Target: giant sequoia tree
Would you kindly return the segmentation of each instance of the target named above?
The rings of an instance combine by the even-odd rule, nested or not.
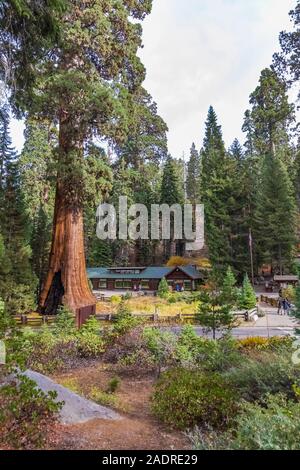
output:
[[[57,179],[52,242],[49,271],[40,298],[40,311],[47,313],[54,312],[62,301],[73,310],[81,307],[96,304],[87,280],[84,251],[82,208],[86,193],[84,155],[85,144],[95,135],[118,143],[125,139],[133,113],[134,95],[140,87],[145,75],[145,70],[137,56],[137,51],[141,44],[141,27],[139,22],[150,12],[152,0],[125,0],[121,1],[107,0],[75,0],[69,3],[68,10],[59,10],[55,17],[59,26],[59,34],[44,44],[43,56],[34,57],[30,68],[31,74],[25,89],[18,85],[12,91],[12,99],[19,109],[25,111],[30,106],[32,114],[45,115],[59,125],[59,142],[56,154],[57,164]],[[24,43],[20,40],[18,49],[13,49],[14,59],[12,67],[15,83],[25,82],[21,79],[19,53]],[[10,40],[8,36],[5,41],[13,45],[16,36],[14,30]]]
[[[281,53],[274,55],[274,64],[276,69],[286,80],[289,85],[299,81],[300,79],[300,0],[297,0],[297,5],[290,13],[290,17],[294,27],[293,31],[285,31],[281,32],[280,37]],[[300,99],[300,90],[298,95]]]

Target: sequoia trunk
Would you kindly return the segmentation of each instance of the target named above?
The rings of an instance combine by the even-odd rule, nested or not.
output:
[[[83,156],[81,150],[82,146],[72,138],[71,123],[67,121],[61,121],[60,130],[60,160],[57,181],[52,240],[49,265],[49,269],[39,302],[39,311],[44,314],[55,314],[60,305],[65,305],[77,314],[77,322],[80,308],[89,307],[91,311],[95,311],[95,298],[92,293],[87,278],[84,248],[83,225],[83,213],[81,199],[78,195],[82,189],[82,181],[73,179],[72,170]]]

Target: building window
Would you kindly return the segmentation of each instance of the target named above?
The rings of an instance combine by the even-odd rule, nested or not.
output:
[[[115,288],[118,289],[131,289],[132,285],[130,280],[116,280],[115,283]]]
[[[184,283],[184,289],[187,290],[192,290],[192,281],[190,280],[185,280]]]
[[[107,281],[106,279],[104,280],[100,280],[99,283],[99,288],[102,289],[106,289],[107,287]]]
[[[142,289],[150,289],[150,284],[149,280],[143,280],[142,279],[141,284]]]

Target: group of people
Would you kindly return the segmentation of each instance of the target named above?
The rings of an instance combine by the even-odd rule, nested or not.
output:
[[[289,315],[290,309],[291,309],[291,305],[289,301],[286,297],[282,297],[282,292],[281,288],[279,292],[278,309],[278,315]]]

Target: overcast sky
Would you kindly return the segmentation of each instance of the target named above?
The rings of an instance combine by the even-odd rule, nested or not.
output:
[[[144,48],[140,54],[147,69],[147,77],[145,86],[158,104],[159,113],[165,120],[169,128],[169,151],[175,157],[180,157],[184,151],[187,155],[193,141],[199,149],[203,141],[204,125],[209,105],[213,104],[222,125],[224,138],[228,147],[236,136],[243,140],[241,129],[244,111],[247,110],[249,94],[257,87],[260,71],[271,63],[273,53],[279,48],[278,37],[280,31],[289,27],[290,23],[288,13],[296,4],[296,0],[154,0],[152,14],[144,21]],[[15,146],[20,150],[23,144],[23,125],[15,121],[12,124],[12,133]]]

